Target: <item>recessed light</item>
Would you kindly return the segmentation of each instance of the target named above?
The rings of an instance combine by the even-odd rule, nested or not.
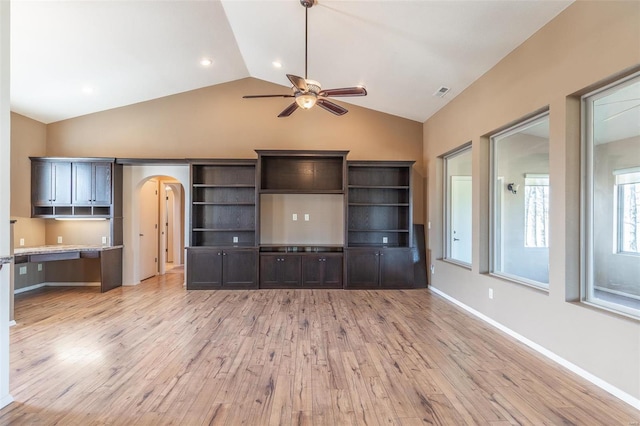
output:
[[[89,95],[93,93],[94,91],[94,89],[90,86],[85,86],[82,88],[82,92],[87,95]]]
[[[213,61],[212,59],[208,58],[202,58],[200,62],[201,65],[206,67],[212,65]]]
[[[278,61],[273,61],[272,64],[275,68],[282,68],[282,63]]]

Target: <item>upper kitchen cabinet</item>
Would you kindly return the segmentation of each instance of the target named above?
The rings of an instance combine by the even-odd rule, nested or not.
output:
[[[71,161],[39,160],[32,159],[31,167],[32,185],[32,204],[35,206],[69,206],[71,203]]]
[[[119,215],[121,200],[121,186],[122,166],[116,164],[114,158],[59,158],[31,157],[32,171],[32,217],[97,217],[110,218]]]
[[[111,204],[111,199],[112,193],[111,189],[112,169],[112,164],[108,162],[74,162],[72,165],[72,181],[73,193],[72,201],[74,205],[102,205],[107,206]]]

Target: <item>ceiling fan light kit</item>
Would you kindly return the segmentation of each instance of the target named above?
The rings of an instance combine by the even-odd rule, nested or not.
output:
[[[294,98],[294,102],[282,111],[277,117],[289,117],[296,109],[300,108],[306,110],[310,109],[316,105],[338,116],[343,115],[349,111],[347,109],[330,101],[325,98],[333,97],[366,96],[367,92],[365,88],[361,86],[342,88],[322,90],[319,82],[307,78],[308,54],[307,56],[308,44],[307,40],[308,28],[308,9],[315,5],[315,0],[300,0],[301,5],[305,7],[305,78],[290,74],[286,75],[292,85],[293,94],[289,95],[284,94],[280,95],[247,95],[242,97],[247,99],[256,98],[285,97]]]

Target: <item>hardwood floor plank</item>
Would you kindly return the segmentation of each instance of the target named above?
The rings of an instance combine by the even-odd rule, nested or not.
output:
[[[16,401],[0,411],[0,424],[71,425],[307,425],[450,424],[454,425],[577,424],[627,425],[640,423],[640,412],[426,290],[373,291],[313,290],[186,291],[182,274],[169,274],[147,280],[136,287],[121,287],[103,294],[92,288],[44,288],[16,296],[16,326],[11,328],[10,390]]]

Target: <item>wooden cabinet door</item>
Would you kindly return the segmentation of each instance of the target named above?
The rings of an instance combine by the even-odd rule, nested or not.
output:
[[[32,161],[31,166],[31,185],[32,205],[52,205],[52,163],[40,161]]]
[[[302,286],[308,288],[342,288],[343,282],[342,276],[343,270],[343,256],[339,254],[312,254],[312,255],[302,255]]]
[[[53,190],[52,197],[52,205],[71,205],[71,162],[51,162],[52,180],[52,186]]]
[[[222,287],[223,261],[223,252],[219,249],[200,249],[196,250],[190,249],[188,252],[187,275],[187,289],[218,289]]]
[[[380,288],[409,288],[413,286],[413,266],[411,260],[411,250],[407,248],[390,248],[380,250]]]
[[[96,205],[107,206],[111,204],[112,200],[112,163],[92,163],[92,196],[93,204]]]
[[[111,204],[111,163],[76,162],[72,164],[72,184],[73,194],[72,201],[74,205],[96,205],[107,206]]]
[[[279,264],[280,276],[280,280],[283,287],[290,288],[300,287],[301,283],[301,255],[287,255],[279,257],[282,259]]]
[[[304,255],[302,258],[302,284],[304,287],[315,288],[319,288],[323,286],[324,278],[324,271],[325,267],[324,257],[320,255]]]
[[[279,255],[261,254],[259,260],[260,288],[277,288],[280,286],[279,279],[279,271],[280,257]]]
[[[92,181],[92,164],[88,162],[79,162],[77,163],[72,163],[72,203],[75,205],[91,205],[93,200]]]
[[[324,270],[322,288],[343,288],[343,254],[328,254],[324,256]]]
[[[227,288],[248,289],[257,288],[257,251],[250,249],[225,249],[223,252],[223,274],[222,285]]]
[[[36,161],[32,161],[32,203],[35,205],[67,205],[71,204],[71,162]]]
[[[361,288],[377,288],[379,284],[379,249],[349,249],[347,252],[347,279],[346,288],[354,289]]]

